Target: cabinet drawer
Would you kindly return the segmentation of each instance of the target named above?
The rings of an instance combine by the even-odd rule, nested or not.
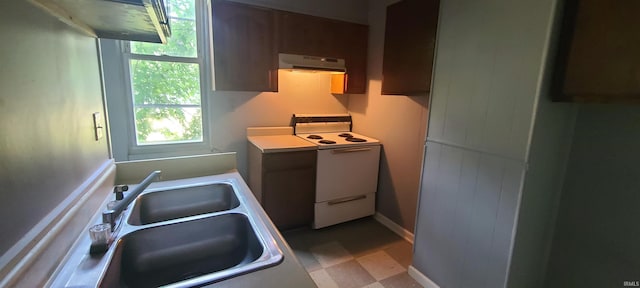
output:
[[[372,194],[359,195],[318,203],[315,204],[315,214],[313,228],[316,229],[372,215],[375,213],[375,193],[370,193]]]
[[[316,157],[317,153],[315,149],[310,151],[285,152],[281,153],[273,153],[263,154],[263,171],[272,170],[279,170],[300,168],[311,167],[315,167],[316,163]]]

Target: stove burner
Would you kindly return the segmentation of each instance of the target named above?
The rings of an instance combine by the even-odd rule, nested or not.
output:
[[[346,138],[353,137],[353,135],[348,133],[342,133],[337,136],[341,137],[345,137]]]
[[[310,135],[306,137],[309,139],[323,139],[323,137],[318,135]]]
[[[344,140],[351,142],[367,142],[367,140],[360,138],[352,137],[348,137]]]
[[[334,144],[337,142],[330,140],[321,140],[317,142],[320,142],[318,143],[325,144]]]

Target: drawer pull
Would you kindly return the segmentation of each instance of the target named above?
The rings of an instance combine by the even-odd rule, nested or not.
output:
[[[334,205],[349,202],[355,201],[359,200],[364,199],[368,196],[365,195],[360,195],[358,196],[348,197],[330,201],[328,201],[328,205]]]
[[[349,153],[356,152],[360,152],[369,151],[373,149],[371,148],[349,148],[345,149],[335,149],[331,150],[333,154]]]

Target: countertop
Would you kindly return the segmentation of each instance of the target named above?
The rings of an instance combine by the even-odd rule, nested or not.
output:
[[[247,138],[250,142],[264,153],[288,152],[292,151],[315,150],[317,149],[317,145],[293,135],[267,135],[265,136],[248,136]]]
[[[256,213],[267,225],[270,232],[274,237],[284,256],[283,262],[275,266],[260,270],[240,276],[212,284],[204,287],[227,287],[232,288],[236,287],[240,288],[261,287],[294,287],[298,288],[313,287],[317,287],[315,283],[295,256],[293,252],[282,236],[257,201],[244,181],[238,173],[234,171],[233,176],[239,178],[243,188],[243,192],[247,194],[247,198],[250,199],[249,204],[257,213]]]
[[[291,249],[282,236],[273,224],[255,198],[242,177],[236,170],[232,172],[216,175],[176,180],[157,182],[151,184],[148,189],[156,188],[165,186],[170,187],[183,185],[220,179],[234,179],[239,185],[238,193],[240,193],[246,201],[247,208],[255,212],[253,217],[259,217],[266,226],[267,230],[271,233],[277,245],[283,254],[283,261],[277,265],[266,268],[210,284],[203,287],[228,287],[232,288],[263,287],[317,287],[304,268],[297,259]],[[76,268],[82,263],[68,263],[63,265],[65,266],[55,278],[52,283],[52,287],[64,287]],[[81,255],[88,254],[88,244],[90,241],[86,235],[76,242],[76,247],[72,248],[72,254],[80,253]],[[87,256],[75,257],[81,260]],[[96,221],[101,213],[96,213]],[[82,287],[91,287],[87,286],[82,285]]]

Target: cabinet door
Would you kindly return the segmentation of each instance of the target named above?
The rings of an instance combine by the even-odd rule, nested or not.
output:
[[[273,10],[228,1],[214,0],[212,9],[213,21],[212,20],[214,59],[215,89],[225,91],[277,91],[277,58],[275,38],[275,18]]]
[[[382,94],[395,95],[423,95],[428,93],[430,89],[435,46],[439,4],[439,0],[405,0],[389,6],[387,10],[384,46],[383,67]]]
[[[266,171],[264,175],[264,188],[265,192],[263,200],[263,207],[274,224],[280,229],[286,229],[308,225],[313,221],[315,170],[312,166],[307,168],[284,170]]]
[[[295,13],[278,11],[279,53],[284,53],[328,57],[345,58],[347,73],[344,78],[332,85],[332,91],[337,94],[346,93],[357,94],[366,92],[366,70],[368,39],[368,27],[364,25]],[[344,87],[339,86],[344,82]]]
[[[335,21],[329,19],[307,15],[282,11],[278,11],[279,41],[279,53],[285,53],[314,56],[344,58],[344,55],[338,51],[340,46],[338,42],[335,38],[336,33],[340,32],[339,24]]]
[[[346,75],[346,85],[344,93],[353,94],[359,94],[366,93],[367,75],[367,59],[368,37],[368,26],[359,24],[345,22],[341,26],[340,31],[336,32],[340,46],[339,50],[340,56],[345,58],[347,72]]]
[[[288,152],[263,154],[262,164],[263,168],[262,179],[262,204],[266,212],[275,225],[280,229],[287,229],[301,226],[308,225],[313,221],[313,214],[315,195],[316,167],[316,151],[299,151],[295,152]]]
[[[560,101],[595,102],[615,102],[640,103],[640,1],[632,0],[568,0],[565,5],[556,72],[554,79],[554,99]]]

